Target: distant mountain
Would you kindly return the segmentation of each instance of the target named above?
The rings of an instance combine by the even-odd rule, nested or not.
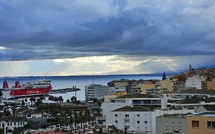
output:
[[[169,65],[165,64],[164,64],[160,62],[150,61],[146,61],[148,62],[143,62],[136,66],[136,67],[129,69],[121,70],[109,73],[110,74],[153,74],[157,73],[162,74],[160,73],[166,72],[167,74],[171,74],[175,73],[182,72],[182,69],[178,70],[174,70],[167,66]],[[183,71],[185,70],[184,68]]]

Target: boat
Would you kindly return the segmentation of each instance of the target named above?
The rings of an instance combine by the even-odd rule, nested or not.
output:
[[[38,80],[34,82],[27,82],[24,84],[20,85],[20,82],[18,81],[15,82],[15,86],[14,86],[10,88],[7,81],[4,81],[3,83],[3,87],[1,91],[2,91],[4,97],[7,96],[6,98],[8,98],[9,95],[12,98],[22,97],[35,96],[45,95],[49,93],[52,89],[51,82],[50,80],[42,79],[43,80]]]

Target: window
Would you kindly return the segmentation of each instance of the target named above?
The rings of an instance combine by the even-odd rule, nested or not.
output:
[[[141,121],[137,121],[138,125],[140,122]]]
[[[116,121],[115,119],[115,123],[118,123],[117,119]]]
[[[172,127],[175,127],[175,122],[172,122]]]
[[[119,115],[115,114],[115,118],[116,117]]]
[[[170,126],[169,125],[168,121],[167,123],[166,121],[166,127]]]
[[[215,121],[208,121],[207,123],[207,127],[210,128],[215,128]]]
[[[145,124],[147,124],[147,121],[145,121]]]
[[[137,117],[140,117],[140,114],[137,114]]]
[[[166,129],[166,133],[169,133],[169,131],[170,130]]]
[[[129,117],[129,115],[127,114],[125,114],[125,117]]]
[[[181,127],[181,122],[178,122],[178,127]]]
[[[199,121],[192,121],[192,127],[194,127],[198,128],[199,126]]]

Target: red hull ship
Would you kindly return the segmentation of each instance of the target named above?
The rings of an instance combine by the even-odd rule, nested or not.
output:
[[[52,81],[48,80],[44,80],[45,79],[41,80],[37,80],[36,82],[27,82],[21,86],[19,82],[20,81],[16,81],[15,83],[15,87],[9,88],[7,81],[4,81],[3,84],[3,93],[4,95],[4,91],[9,92],[9,95],[12,97],[18,97],[33,96],[44,95],[48,93],[52,88],[51,84],[49,83]]]

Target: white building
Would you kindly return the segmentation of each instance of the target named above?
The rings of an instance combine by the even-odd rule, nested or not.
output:
[[[156,134],[156,117],[166,114],[177,114],[194,113],[194,110],[185,110],[187,109],[179,110],[151,110],[146,108],[142,106],[125,106],[118,109],[110,111],[109,113],[105,115],[106,120],[105,125],[108,130],[109,126],[114,126],[121,131],[125,132],[126,130],[128,133],[139,134]]]
[[[85,86],[85,99],[88,100],[96,98],[99,100],[104,98],[104,96],[110,94],[111,92],[111,91],[107,85],[102,85],[94,84],[90,84],[92,85]]]
[[[156,117],[165,114],[177,114],[186,113],[191,112],[189,113],[194,113],[194,109],[190,110],[185,109],[179,110],[166,110],[167,98],[165,95],[163,98],[144,98],[144,96],[147,97],[148,95],[139,94],[137,95],[133,95],[133,99],[132,96],[126,95],[123,97],[119,97],[111,100],[111,102],[107,103],[103,103],[101,109],[102,107],[102,111],[104,118],[105,116],[105,122],[102,124],[105,125],[108,130],[109,126],[114,126],[121,131],[125,131],[125,127],[129,133],[138,133],[145,134],[143,133],[152,134],[156,134]],[[155,110],[144,107],[151,107],[149,106],[159,107],[157,108],[161,108],[164,110]],[[123,98],[126,97],[128,98]]]
[[[198,75],[196,75],[192,77],[188,77],[188,79],[186,81],[186,88],[193,88],[198,89],[202,89],[202,82],[206,81],[205,80],[204,78]]]
[[[0,118],[0,128],[4,130],[4,134],[6,134],[7,131],[14,131],[15,128],[23,128],[25,124],[26,126],[27,122],[27,119],[24,117],[8,117],[6,118]]]

